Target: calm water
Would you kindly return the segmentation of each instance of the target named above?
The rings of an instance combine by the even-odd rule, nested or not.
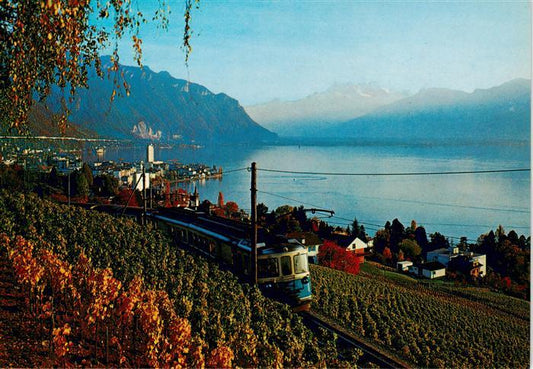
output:
[[[271,210],[283,204],[300,205],[334,210],[336,216],[326,220],[332,224],[346,226],[355,217],[364,224],[370,236],[388,220],[398,219],[407,227],[413,218],[430,233],[437,231],[449,237],[467,236],[471,241],[501,224],[507,232],[514,228],[518,234],[530,234],[530,172],[420,176],[358,176],[306,175],[258,171],[258,202],[264,202]],[[222,146],[198,149],[156,149],[156,160],[176,159],[183,163],[201,163],[220,166],[226,171],[248,167],[255,161],[259,169],[272,169],[293,171],[368,173],[461,171],[530,168],[530,143],[471,144],[453,145],[354,143],[349,142],[332,144],[324,143],[301,145],[293,144],[254,147],[246,146]],[[216,202],[219,191],[223,192],[225,201],[235,201],[244,209],[250,209],[250,172],[243,170],[225,174],[222,180],[205,181],[189,185],[190,190],[197,184],[201,198]],[[145,147],[108,150],[105,157],[109,160],[141,160],[145,158]]]

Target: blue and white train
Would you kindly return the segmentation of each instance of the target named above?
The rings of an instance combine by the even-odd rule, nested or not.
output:
[[[186,209],[160,209],[147,215],[158,227],[167,231],[180,246],[193,248],[208,257],[231,269],[235,274],[244,279],[249,279],[251,271],[251,250],[248,224]],[[308,249],[296,240],[283,237],[269,235],[264,229],[258,228],[257,261],[258,285],[265,295],[287,303],[298,309],[307,309],[312,299],[311,281],[308,264]]]

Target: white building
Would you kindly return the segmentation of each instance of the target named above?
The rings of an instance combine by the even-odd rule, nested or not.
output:
[[[446,269],[444,265],[438,262],[429,262],[424,264],[418,265],[412,265],[407,267],[410,273],[420,277],[424,277],[430,279],[444,277],[446,273]]]
[[[96,149],[97,161],[99,162],[103,162],[104,160],[105,148],[101,147],[97,148]]]
[[[480,276],[485,276],[487,275],[486,266],[487,264],[486,259],[486,255],[484,254],[477,254],[471,253],[471,259],[472,261],[476,261],[479,263],[480,267]]]
[[[147,163],[153,163],[154,161],[154,146],[151,144],[150,143],[147,147]]]
[[[486,269],[486,255],[482,254],[476,254],[469,252],[460,252],[457,247],[450,246],[448,249],[444,248],[438,249],[428,252],[426,258],[427,262],[438,262],[443,264],[446,268],[452,259],[461,255],[469,257],[471,261],[477,261],[480,265],[480,276],[485,276],[487,272]]]
[[[358,253],[364,253],[368,247],[367,243],[366,243],[357,237],[353,238],[347,237],[346,238],[338,240],[338,244],[343,247],[348,251],[350,251]]]
[[[412,261],[400,261],[398,262],[397,263],[397,270],[400,271],[408,271],[410,266],[414,265]]]
[[[431,262],[421,265],[420,268],[423,276],[429,279],[444,277],[446,273],[446,269],[445,266],[438,262]]]
[[[459,249],[456,247],[450,247],[448,248],[444,248],[438,249],[428,252],[426,258],[427,262],[438,262],[446,266],[448,265],[451,259],[459,255]]]
[[[150,178],[147,174],[145,177],[145,187],[143,187],[143,180],[139,178],[142,177],[142,173],[136,172],[133,176],[133,182],[134,186],[136,183],[137,185],[135,188],[136,190],[143,191],[144,188],[149,189],[150,187]]]

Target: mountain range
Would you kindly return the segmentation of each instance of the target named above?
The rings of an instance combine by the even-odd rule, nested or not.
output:
[[[531,80],[516,79],[492,88],[475,90],[471,93],[447,89],[425,89],[414,95],[378,108],[371,113],[340,124],[333,124],[321,132],[323,137],[358,137],[368,139],[474,139],[482,140],[499,139],[530,139],[531,103]]]
[[[115,83],[109,78],[99,78],[94,70],[89,70],[88,89],[79,89],[72,105],[66,134],[78,136],[95,136],[124,139],[145,139],[154,141],[197,142],[249,142],[252,137],[254,143],[275,141],[277,136],[273,131],[283,136],[296,136],[313,138],[356,138],[372,140],[389,139],[529,139],[531,115],[531,80],[516,79],[490,89],[478,89],[470,93],[456,90],[437,88],[425,89],[413,95],[401,92],[396,92],[370,85],[336,85],[327,90],[296,101],[275,101],[243,108],[238,101],[223,93],[215,94],[203,86],[170,76],[168,72],[154,72],[148,68],[121,66],[120,70],[131,91],[129,97],[121,90],[110,102]],[[45,103],[36,103],[31,112],[29,126],[33,134],[58,135],[57,125],[51,123],[61,106],[61,90],[55,86]],[[102,57],[103,70],[112,64],[109,57]]]
[[[439,88],[424,89],[409,97],[406,93],[396,93],[376,87],[352,85],[335,86],[327,91],[309,96],[300,100],[287,102],[275,101],[269,103],[246,107],[247,112],[258,122],[284,136],[295,136],[317,138],[356,138],[372,140],[389,139],[464,139],[475,140],[498,139],[530,139],[531,105],[531,81],[526,79],[515,79],[498,86],[487,89],[478,89],[470,93],[463,91]]]
[[[265,127],[283,136],[320,135],[323,129],[328,128],[333,123],[340,123],[366,114],[381,106],[397,101],[408,96],[407,93],[390,91],[386,89],[370,85],[337,84],[325,91],[313,94],[299,100],[291,101],[274,100],[266,103],[244,107],[250,117]]]
[[[262,127],[252,120],[236,100],[223,93],[215,94],[203,86],[173,77],[167,72],[156,73],[146,66],[142,67],[120,66],[119,72],[123,73],[125,83],[129,85],[131,95],[127,96],[123,90],[114,96],[114,102],[110,100],[114,86],[112,78],[99,78],[94,70],[89,71],[87,89],[79,89],[74,101],[70,106],[72,111],[68,119],[82,130],[92,130],[102,137],[125,139],[142,139],[172,141],[217,142],[245,142],[253,138],[255,142],[274,140],[277,135]],[[56,113],[61,105],[61,91],[53,87],[51,96],[45,102],[50,109]],[[111,65],[110,57],[102,57],[103,70]]]

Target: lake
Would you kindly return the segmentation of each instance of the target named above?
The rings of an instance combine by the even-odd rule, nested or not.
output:
[[[427,233],[439,232],[457,242],[460,236],[466,236],[471,241],[501,224],[507,232],[513,229],[519,234],[530,235],[530,172],[437,175],[395,176],[376,176],[371,174],[496,170],[505,169],[530,168],[530,142],[505,142],[452,144],[448,143],[357,142],[352,140],[338,141],[305,141],[294,139],[274,145],[251,146],[247,145],[210,147],[197,149],[185,148],[155,149],[156,160],[178,160],[183,163],[201,163],[223,167],[225,173],[222,180],[209,180],[185,185],[191,192],[196,185],[202,198],[216,202],[219,191],[224,194],[225,201],[234,201],[248,212],[250,207],[250,173],[245,169],[256,161],[258,169],[258,201],[267,205],[270,210],[285,204],[335,210],[335,216],[331,218],[318,214],[331,224],[346,226],[356,217],[371,236],[388,221],[397,218],[407,227],[413,219],[426,228]],[[145,160],[145,146],[119,149],[107,149],[106,160]],[[262,171],[265,169],[306,172],[363,174],[367,175],[298,174]]]

